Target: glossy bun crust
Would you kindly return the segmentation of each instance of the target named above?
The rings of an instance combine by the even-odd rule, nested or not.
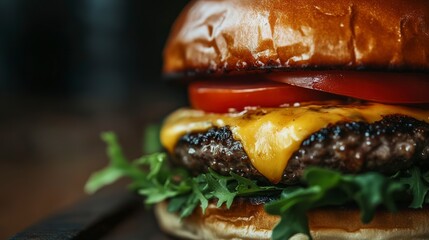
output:
[[[333,1],[303,0],[205,0],[191,2],[176,21],[164,51],[164,71],[166,75],[173,74],[219,72],[234,72],[243,70],[312,68],[323,69],[379,69],[418,70],[429,71],[429,5],[427,0],[390,0],[386,1],[368,0],[339,0]]]
[[[252,205],[246,202],[237,202],[233,204],[230,210],[222,209],[218,209],[215,205],[211,204],[203,216],[200,210],[194,212],[190,217],[180,220],[177,215],[167,212],[166,208],[167,204],[164,202],[156,206],[155,212],[157,216],[159,224],[164,231],[174,236],[186,239],[270,239],[272,229],[278,221],[279,217],[268,215],[265,213],[262,205]],[[429,209],[418,210],[406,209],[402,210],[397,213],[390,213],[381,211],[377,212],[375,219],[369,224],[362,224],[360,218],[358,210],[332,209],[321,209],[309,213],[309,223],[312,235],[315,240],[326,239],[390,239],[429,239]],[[295,235],[292,240],[304,239],[308,239],[303,235]]]

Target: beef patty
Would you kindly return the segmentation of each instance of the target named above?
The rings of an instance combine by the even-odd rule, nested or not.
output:
[[[320,130],[307,138],[293,155],[283,173],[281,184],[292,184],[297,182],[303,174],[303,170],[308,166],[318,166],[337,170],[347,173],[356,173],[368,171],[375,171],[388,174],[392,174],[399,170],[408,168],[413,165],[428,165],[429,159],[429,124],[409,117],[397,115],[385,116],[381,121],[370,123],[361,122],[339,123]],[[195,174],[206,172],[210,168],[223,175],[233,172],[247,178],[268,182],[252,165],[240,141],[234,139],[228,126],[219,128],[212,128],[204,132],[187,134],[180,138],[174,150],[173,163],[188,169]]]

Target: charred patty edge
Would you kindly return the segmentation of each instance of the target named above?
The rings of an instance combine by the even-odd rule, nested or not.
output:
[[[373,123],[359,122],[342,122],[328,126],[312,134],[302,142],[300,148],[292,155],[284,172],[280,183],[287,184],[293,184],[299,181],[305,168],[309,166],[317,166],[337,170],[346,173],[357,173],[371,171],[375,171],[388,174],[416,165],[427,166],[429,158],[429,124],[404,115],[387,115],[381,120]],[[264,182],[269,182],[252,164],[240,141],[234,139],[229,126],[217,128],[211,128],[204,132],[190,133],[181,137],[177,143],[172,158],[173,164],[187,168],[195,175],[205,172],[210,168],[221,174],[226,175],[232,172],[244,177]]]

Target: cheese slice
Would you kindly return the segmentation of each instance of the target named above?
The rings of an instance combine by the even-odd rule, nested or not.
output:
[[[188,133],[204,131],[212,127],[218,127],[229,126],[235,139],[241,142],[254,167],[263,175],[273,183],[279,182],[290,158],[300,147],[301,143],[312,134],[329,125],[341,122],[361,121],[371,123],[381,120],[386,115],[399,114],[409,116],[422,121],[429,122],[429,110],[420,109],[374,103],[341,105],[337,103],[328,102],[321,104],[311,104],[294,107],[270,108],[252,108],[239,113],[217,114],[210,114],[199,110],[187,109],[179,109],[167,118],[161,131],[161,141],[164,147],[171,153],[180,137]]]

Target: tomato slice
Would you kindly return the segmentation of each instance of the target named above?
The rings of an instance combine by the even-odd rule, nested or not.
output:
[[[189,85],[189,97],[192,108],[203,110],[207,112],[224,113],[234,109],[238,111],[242,110],[246,107],[278,107],[284,104],[291,104],[299,102],[328,100],[338,98],[338,96],[332,94],[311,90],[282,83],[264,80],[228,80],[226,81],[217,80],[213,81],[208,81],[194,82]]]
[[[379,72],[336,71],[297,71],[299,72],[276,73],[266,75],[268,79],[309,89],[317,90],[360,99],[385,103],[409,104],[424,103],[429,103],[429,74],[417,73],[397,73],[391,72],[387,73]]]

